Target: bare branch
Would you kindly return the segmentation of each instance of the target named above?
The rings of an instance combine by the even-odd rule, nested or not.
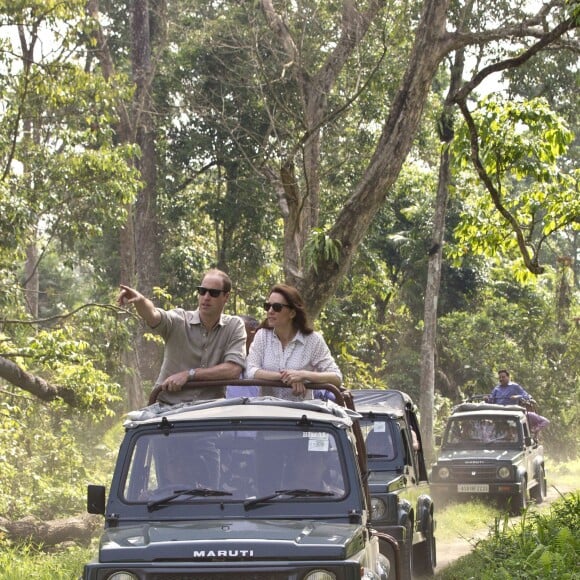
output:
[[[86,303],[69,312],[45,318],[24,320],[18,319],[2,319],[3,324],[35,325],[51,322],[64,320],[73,316],[79,312],[87,308],[96,307],[112,311],[115,313],[121,312],[131,314],[128,310],[110,304],[96,303]]]
[[[539,41],[526,50],[518,56],[494,63],[484,68],[480,71],[467,83],[458,91],[454,99],[459,104],[460,101],[465,100],[472,91],[491,74],[502,71],[518,67],[529,60],[543,49],[554,42],[570,30],[576,27],[575,20],[571,18],[559,24],[551,31],[542,35]]]

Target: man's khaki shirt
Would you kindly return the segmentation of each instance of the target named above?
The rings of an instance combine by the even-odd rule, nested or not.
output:
[[[185,370],[211,367],[226,362],[238,363],[241,372],[245,367],[246,355],[246,333],[243,321],[237,316],[222,314],[218,322],[210,331],[206,330],[201,321],[199,310],[189,311],[182,309],[165,310],[158,308],[161,318],[160,323],[151,330],[164,339],[165,345],[163,361],[156,385],[160,385],[167,377]],[[159,402],[173,404],[186,401],[214,399],[225,396],[225,389],[221,392],[215,389],[186,389],[176,392],[162,391],[158,398]]]

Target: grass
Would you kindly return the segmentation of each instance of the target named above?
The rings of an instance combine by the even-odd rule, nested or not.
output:
[[[482,501],[467,501],[460,503],[452,503],[442,509],[437,509],[435,513],[436,519],[436,537],[438,541],[445,542],[460,537],[471,538],[474,531],[487,529],[489,522],[500,515],[500,510],[491,504],[487,504]]]
[[[84,548],[76,546],[71,546],[53,553],[48,553],[28,544],[17,546],[4,545],[0,542],[0,580],[73,580],[81,577],[84,563],[90,561],[95,556],[95,550],[91,548]]]
[[[436,575],[437,580],[537,580],[549,578],[555,580],[580,580],[578,565],[580,554],[580,492],[576,491],[567,493],[543,512],[528,511],[513,525],[508,518],[497,518],[487,538],[478,542],[475,550],[470,554],[463,557]]]
[[[437,537],[441,542],[463,536],[474,545],[473,551],[436,574],[435,578],[439,580],[501,580],[522,579],[580,580],[579,562],[580,558],[580,494],[578,481],[580,481],[580,458],[569,462],[550,466],[548,473],[548,484],[558,490],[561,497],[551,505],[544,504],[528,511],[515,523],[492,506],[473,502],[461,504],[452,504],[437,513]],[[485,522],[493,522],[490,528]],[[478,531],[488,531],[479,535]]]
[[[578,489],[579,488],[580,474],[580,456],[579,458],[565,463],[551,464],[549,458],[546,458],[547,473],[546,474],[548,485],[552,486],[562,491]]]

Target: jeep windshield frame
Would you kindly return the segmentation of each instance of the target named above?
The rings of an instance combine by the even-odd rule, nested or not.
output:
[[[168,503],[190,503],[194,498],[196,503],[221,503],[246,502],[256,498],[278,493],[284,489],[306,489],[331,493],[315,496],[324,501],[342,499],[349,491],[348,480],[345,471],[342,445],[328,426],[320,425],[315,428],[294,424],[277,424],[270,421],[253,421],[245,424],[234,422],[224,423],[208,422],[198,426],[177,424],[168,432],[157,428],[144,431],[136,435],[128,452],[129,461],[122,480],[122,500],[128,504],[145,504],[149,506]]]
[[[478,413],[451,415],[448,420],[442,442],[442,449],[486,449],[490,448],[499,449],[510,449],[517,450],[524,447],[524,430],[519,415],[484,413]]]

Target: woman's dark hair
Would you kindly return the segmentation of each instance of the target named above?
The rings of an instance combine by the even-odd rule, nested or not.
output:
[[[306,335],[313,333],[313,329],[309,322],[305,309],[303,300],[298,290],[293,286],[282,284],[277,284],[271,287],[269,294],[276,293],[283,295],[288,305],[295,311],[295,315],[292,321],[294,328]],[[261,327],[268,328],[267,319],[262,323]]]

